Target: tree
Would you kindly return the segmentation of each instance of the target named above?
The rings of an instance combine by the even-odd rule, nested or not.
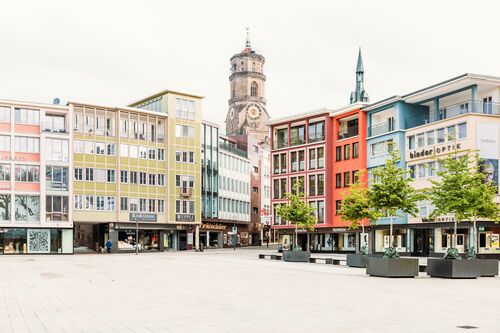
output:
[[[490,219],[497,222],[500,214],[500,208],[493,201],[498,190],[493,181],[489,181],[484,171],[485,161],[481,161],[478,154],[467,152],[459,156],[458,151],[439,161],[442,167],[436,174],[441,178],[437,180],[431,180],[432,186],[429,191],[429,196],[435,208],[430,218],[436,218],[437,216],[451,214],[454,216],[454,234],[452,243],[452,247],[448,248],[444,258],[451,259],[461,259],[456,248],[457,236],[457,224],[461,221],[469,220],[473,222],[473,244],[469,249],[468,257],[473,260],[476,256],[476,249],[475,247],[477,243],[476,224],[478,218]]]
[[[373,172],[373,180],[368,194],[372,207],[390,219],[390,246],[385,252],[384,257],[389,258],[395,258],[400,257],[393,245],[393,221],[397,214],[401,214],[406,213],[412,216],[416,216],[418,212],[417,201],[424,199],[424,194],[414,188],[410,184],[412,179],[407,176],[407,171],[397,165],[400,160],[399,153],[396,149],[390,152],[390,158],[386,160],[385,166],[377,167]]]
[[[317,222],[317,218],[315,214],[315,209],[306,202],[304,193],[302,191],[302,186],[301,182],[296,182],[292,189],[292,193],[286,193],[285,196],[288,200],[288,203],[280,205],[276,208],[276,214],[286,221],[289,221],[295,224],[295,243],[294,250],[298,249],[297,239],[298,229],[299,227],[305,229],[307,233],[307,250],[309,250],[309,231],[314,230],[314,227]]]
[[[372,207],[369,196],[369,190],[367,187],[364,173],[360,172],[358,176],[358,181],[354,182],[350,187],[349,190],[344,192],[342,204],[340,210],[336,213],[341,216],[341,220],[350,222],[349,229],[357,229],[361,226],[363,235],[365,233],[363,220],[367,220],[371,223],[376,223],[377,219],[381,217],[381,215],[379,211],[372,209]],[[360,251],[363,255],[368,253],[368,249],[364,245],[360,247]]]

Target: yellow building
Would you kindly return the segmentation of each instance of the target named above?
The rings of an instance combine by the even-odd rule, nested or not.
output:
[[[183,250],[196,248],[198,230],[201,219],[200,137],[201,111],[201,97],[169,91],[165,91],[134,103],[129,107],[111,107],[70,102],[70,109],[74,119],[73,137],[74,201],[75,248],[77,252],[80,247],[98,250],[104,247],[107,240],[111,239],[113,246],[112,251],[133,251],[138,243],[139,250]]]

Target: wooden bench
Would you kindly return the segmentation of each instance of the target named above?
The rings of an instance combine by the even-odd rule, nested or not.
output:
[[[325,264],[333,264],[333,259],[331,258],[309,258],[309,263],[318,263],[318,261],[320,261]]]
[[[259,254],[259,259],[267,259],[267,258],[271,260],[282,260],[282,255],[276,254]]]

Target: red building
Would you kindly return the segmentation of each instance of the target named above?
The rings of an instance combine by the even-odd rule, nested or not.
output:
[[[323,109],[294,116],[274,120],[270,122],[271,130],[271,171],[273,223],[272,228],[276,230],[280,243],[284,249],[289,249],[295,238],[295,226],[287,221],[282,221],[275,213],[275,206],[286,202],[285,193],[290,192],[295,182],[300,181],[304,186],[303,190],[309,203],[315,207],[318,220],[314,232],[310,232],[310,245],[312,251],[356,251],[357,232],[347,230],[348,223],[341,221],[340,216],[336,216],[336,211],[341,202],[343,193],[358,176],[359,170],[366,169],[366,123],[365,116],[361,109],[364,103],[357,103],[335,110]],[[306,231],[299,230],[298,243],[305,250],[307,242]]]

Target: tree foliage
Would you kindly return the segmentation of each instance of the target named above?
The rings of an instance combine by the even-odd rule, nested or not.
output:
[[[482,218],[491,220],[498,221],[500,213],[500,207],[493,201],[498,191],[495,183],[486,179],[486,173],[481,170],[483,163],[477,153],[473,153],[467,152],[458,156],[458,151],[454,154],[448,155],[446,158],[439,161],[442,167],[437,173],[440,178],[437,180],[431,180],[432,186],[429,191],[429,196],[435,208],[430,218],[435,218],[441,215],[453,215],[455,220],[454,243],[446,257],[458,259],[457,251],[453,250],[456,246],[457,223],[468,220],[474,222],[474,241],[473,250],[470,256],[475,258],[476,230],[475,222],[478,218]]]

